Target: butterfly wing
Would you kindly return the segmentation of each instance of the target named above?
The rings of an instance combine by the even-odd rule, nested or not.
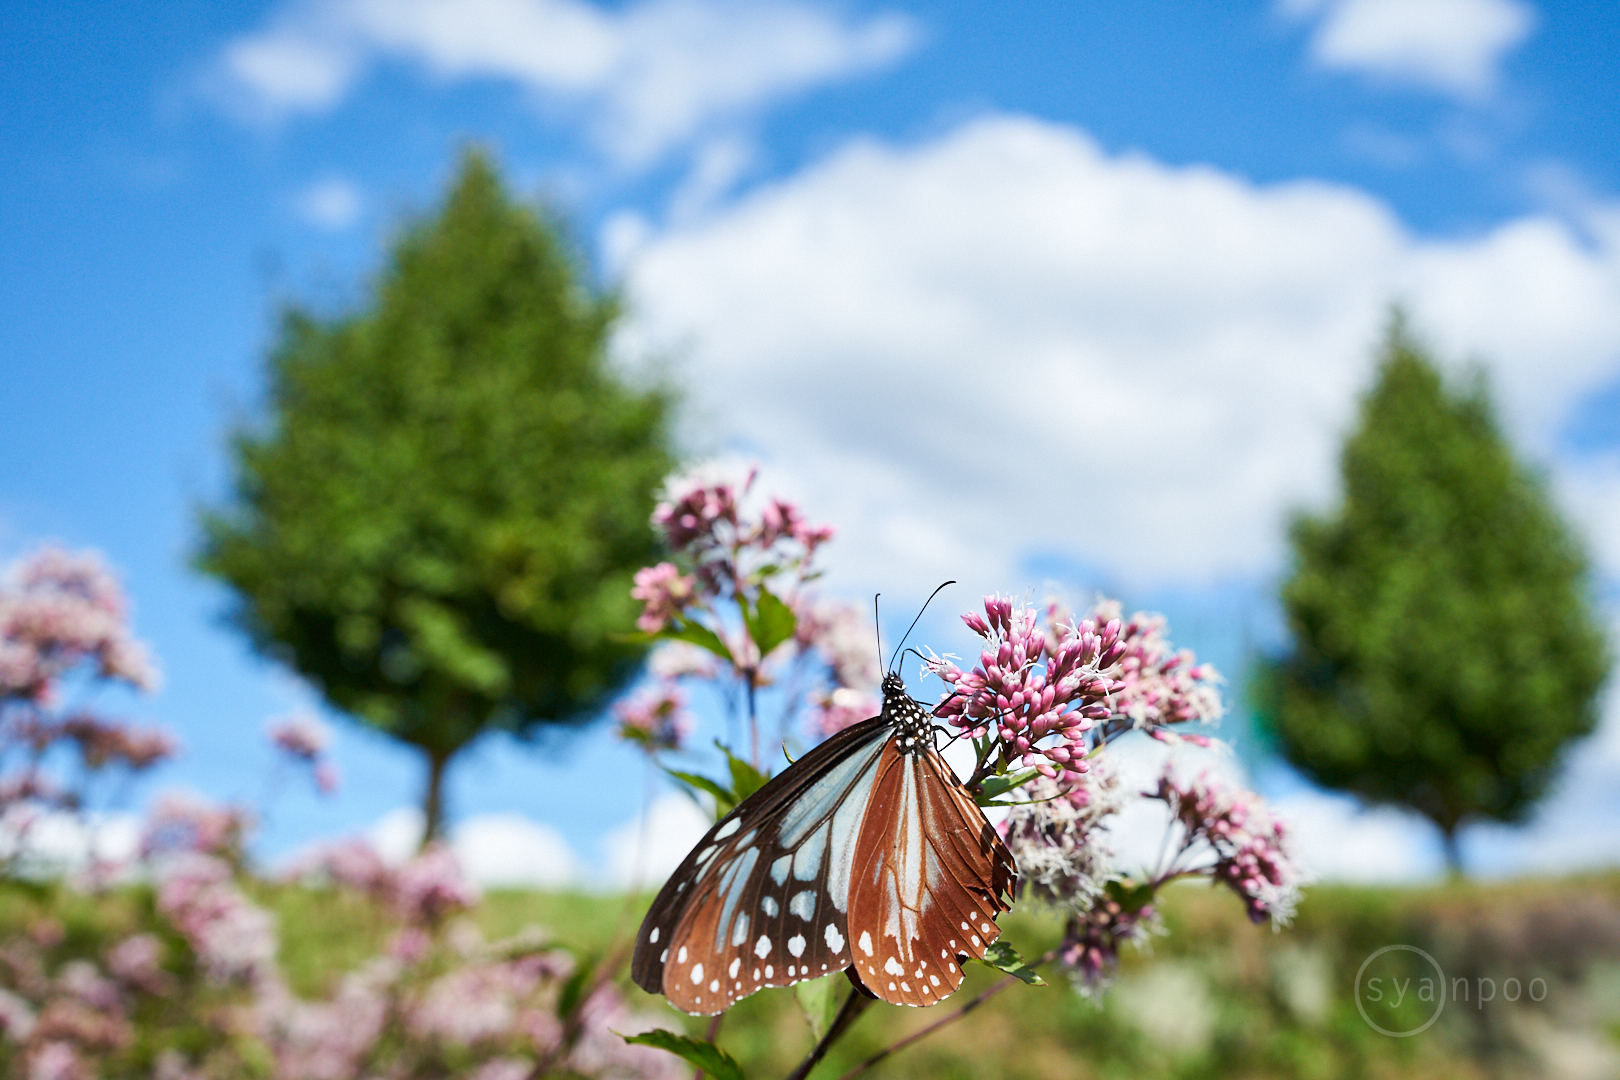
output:
[[[674,1006],[690,1013],[713,1014],[762,987],[787,985],[847,967],[851,963],[847,924],[851,868],[877,773],[875,766],[893,730],[892,720],[882,714],[842,731],[809,752],[716,824],[694,848],[657,896],[639,931],[632,966],[633,981],[650,993],[663,993]]]
[[[859,858],[850,892],[848,922],[855,963],[864,985],[890,1003],[920,1006],[935,1004],[954,991],[962,981],[960,957],[982,958],[988,945],[1000,936],[994,917],[1008,908],[1017,866],[1010,852],[943,759],[929,744],[891,740],[882,750],[865,823],[856,846]]]

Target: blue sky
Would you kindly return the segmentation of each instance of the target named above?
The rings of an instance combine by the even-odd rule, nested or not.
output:
[[[220,623],[224,594],[187,570],[196,506],[224,492],[226,428],[255,413],[275,310],[288,299],[333,312],[357,301],[397,224],[435,204],[465,143],[492,147],[516,190],[550,199],[632,306],[620,349],[630,364],[655,356],[692,389],[685,439],[695,453],[765,463],[765,481],[841,527],[830,588],[912,602],[946,576],[963,580],[956,608],[981,591],[1101,587],[1170,614],[1174,630],[1237,675],[1245,650],[1277,633],[1269,592],[1284,564],[1281,524],[1290,508],[1331,499],[1334,456],[1389,301],[1400,298],[1444,358],[1488,367],[1509,429],[1588,539],[1614,619],[1620,561],[1620,20],[1612,5],[1485,0],[1284,0],[1274,4],[955,5],[543,0],[309,0],[297,3],[129,6],[10,3],[0,21],[7,61],[0,73],[0,331],[3,335],[0,555],[12,556],[47,538],[103,550],[123,574],[167,677],[161,694],[118,706],[180,731],[189,753],[158,780],[225,797],[258,797],[270,759],[258,736],[265,719],[311,700]],[[493,743],[473,753],[453,778],[452,808],[463,820],[512,813],[547,825],[587,863],[633,811],[598,779],[633,763],[596,733],[536,754]],[[1480,866],[1502,871],[1620,859],[1620,723],[1611,713],[1538,826],[1522,833],[1482,830],[1472,840]],[[415,796],[413,760],[353,726],[341,726],[337,755],[348,782],[336,801],[288,791],[266,822],[265,852],[373,822]],[[1260,762],[1256,778],[1301,816],[1322,848],[1370,853],[1342,872],[1427,873],[1435,853],[1398,816],[1357,814]],[[966,648],[943,616],[930,627],[938,648]]]

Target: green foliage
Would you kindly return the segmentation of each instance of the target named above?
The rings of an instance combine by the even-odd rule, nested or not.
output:
[[[1578,545],[1555,512],[1540,481],[1516,463],[1496,424],[1483,379],[1461,392],[1450,391],[1395,314],[1384,348],[1377,385],[1362,401],[1359,426],[1342,453],[1343,505],[1325,517],[1300,516],[1292,527],[1296,567],[1282,591],[1295,651],[1265,664],[1258,680],[1261,717],[1286,757],[1316,782],[1374,801],[1408,806],[1426,815],[1443,831],[1455,866],[1455,830],[1469,820],[1520,821],[1547,789],[1566,743],[1594,729],[1597,694],[1608,667],[1607,645],[1587,599],[1587,566]]]
[[[745,800],[765,785],[770,779],[769,773],[759,771],[746,761],[737,757],[727,745],[716,739],[715,745],[727,758],[730,785],[698,774],[662,767],[665,773],[682,784],[684,789],[695,798],[700,790],[714,799],[713,813],[718,822]]]
[[[716,1080],[744,1080],[743,1070],[731,1056],[710,1042],[674,1033],[664,1029],[657,1029],[638,1035],[624,1037],[627,1043],[652,1046],[676,1054]]]
[[[980,962],[1015,977],[1027,985],[1038,986],[1046,985],[1045,981],[1034,968],[1030,966],[1008,941],[1004,939],[994,942],[986,948],[986,955]]]
[[[426,753],[434,780],[452,755],[491,728],[524,735],[590,717],[633,672],[646,646],[618,635],[635,617],[631,575],[660,553],[648,523],[656,490],[671,468],[668,392],[629,388],[609,368],[606,345],[620,309],[615,297],[594,292],[553,222],[509,200],[489,162],[471,152],[441,213],[403,233],[366,309],[328,322],[296,309],[287,314],[270,361],[270,421],[235,434],[235,498],[202,514],[204,540],[196,565],[236,591],[234,618],[259,648],[316,682],[333,705]]]
[[[833,974],[794,984],[793,991],[814,1039],[818,1041],[824,1037],[834,1022],[842,1004],[838,992],[841,987],[849,987],[848,979],[841,971]]]

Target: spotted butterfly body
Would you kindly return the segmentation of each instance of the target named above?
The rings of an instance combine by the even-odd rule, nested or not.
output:
[[[789,985],[854,966],[862,983],[886,1002],[918,1006],[937,1003],[960,986],[962,958],[981,958],[1000,933],[994,918],[1009,907],[1017,866],[1000,838],[933,745],[933,723],[893,672],[884,678],[881,714],[835,734],[745,800],[706,834],[660,891],[638,934],[631,973],[637,984],[689,1013],[714,1014],[763,987]]]

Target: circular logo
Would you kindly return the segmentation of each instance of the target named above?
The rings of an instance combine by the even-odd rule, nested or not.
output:
[[[1411,945],[1397,944],[1383,947],[1369,955],[1358,970],[1355,982],[1355,993],[1357,1008],[1364,1021],[1376,1031],[1386,1036],[1399,1038],[1413,1036],[1426,1030],[1438,1019],[1446,1003],[1446,979],[1439,963],[1426,951]],[[1412,975],[1403,981],[1397,977],[1389,980],[1391,984],[1388,988],[1382,985],[1386,978],[1382,976],[1369,979],[1367,991],[1363,992],[1363,980],[1370,965],[1380,957],[1396,951],[1408,952],[1420,957],[1433,968],[1438,992],[1425,997],[1422,992],[1423,988]],[[1409,997],[1417,1001],[1433,1001],[1432,1012],[1422,1024],[1409,1030],[1395,1030],[1382,1026],[1369,1015],[1366,1005],[1368,997],[1375,1001],[1392,1001],[1397,1007]]]

